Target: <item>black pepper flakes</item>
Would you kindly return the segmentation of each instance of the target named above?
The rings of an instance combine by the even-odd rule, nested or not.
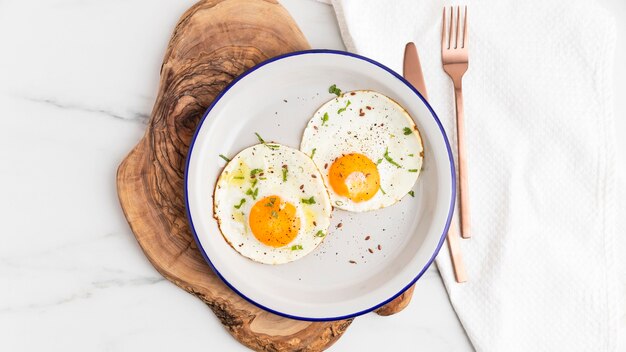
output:
[[[352,260],[349,260],[349,263],[354,264],[356,264],[356,261]]]
[[[377,247],[378,250],[381,250],[382,248],[383,247],[379,244]]]
[[[366,241],[370,239],[372,237],[369,235],[365,237],[365,239]]]

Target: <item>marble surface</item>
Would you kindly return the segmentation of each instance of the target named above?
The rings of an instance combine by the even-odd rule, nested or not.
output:
[[[141,137],[156,94],[160,63],[170,34],[180,14],[193,4],[194,0],[130,1],[62,0],[0,0],[0,107],[0,208],[3,221],[0,250],[0,351],[30,351],[45,348],[52,351],[90,351],[179,350],[209,347],[217,351],[246,351],[225,331],[206,305],[162,278],[146,260],[130,231],[119,206],[115,190],[115,174],[118,164]],[[330,350],[381,350],[393,345],[397,351],[472,351],[471,346],[451,307],[437,271],[433,266],[419,282],[410,307],[394,317],[384,318],[371,313],[358,319]],[[343,48],[331,7],[311,0],[282,0],[315,48]],[[617,132],[626,133],[626,102],[618,97],[624,92],[617,81],[626,79],[626,67],[616,65],[616,90]],[[626,62],[626,25],[619,21],[617,62]],[[626,4],[621,0],[600,0],[620,19],[626,19]],[[620,320],[620,351],[626,350],[626,317],[622,314]],[[620,161],[626,165],[626,138],[619,141]],[[626,259],[621,257],[620,277],[626,278]],[[626,303],[626,295],[621,295],[622,308]]]

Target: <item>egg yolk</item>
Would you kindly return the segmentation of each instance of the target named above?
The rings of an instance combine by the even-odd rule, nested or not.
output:
[[[261,199],[255,203],[251,209],[249,217],[250,228],[255,237],[264,244],[273,247],[281,247],[291,242],[298,234],[300,227],[300,219],[296,214],[296,209],[294,205],[288,202],[283,202],[279,196],[272,195]]]
[[[365,201],[371,199],[378,191],[380,187],[380,176],[376,164],[365,155],[357,153],[351,153],[338,158],[334,161],[329,170],[328,176],[330,185],[337,194],[348,198],[355,202]]]

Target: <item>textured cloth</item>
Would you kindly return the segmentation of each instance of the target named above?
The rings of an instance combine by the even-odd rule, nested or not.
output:
[[[460,285],[455,282],[447,246],[442,247],[437,262],[453,306],[477,351],[614,351],[616,346],[618,311],[614,245],[616,228],[615,169],[612,91],[612,76],[615,33],[613,18],[592,1],[544,0],[468,0],[469,10],[470,68],[464,79],[466,130],[473,237],[460,242],[470,281]],[[390,0],[332,0],[347,50],[375,59],[401,73],[403,50],[406,42],[415,41],[420,54],[431,103],[445,127],[452,146],[456,145],[454,100],[452,82],[442,70],[440,53],[442,1]]]

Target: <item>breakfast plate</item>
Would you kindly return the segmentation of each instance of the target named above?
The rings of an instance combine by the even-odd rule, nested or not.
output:
[[[201,253],[217,275],[232,289],[249,302],[276,314],[295,319],[317,321],[345,319],[366,313],[391,301],[418,280],[434,260],[444,240],[453,213],[455,194],[455,171],[450,147],[444,130],[436,114],[420,94],[399,75],[381,64],[359,55],[333,50],[308,50],[275,57],[252,68],[233,81],[213,102],[199,124],[189,149],[185,177],[185,195],[190,226]],[[335,208],[324,241],[308,255],[286,264],[270,265],[251,260],[236,252],[222,235],[214,213],[214,189],[228,159],[263,140],[298,149],[307,124],[318,108],[336,96],[328,91],[332,85],[345,91],[371,90],[389,97],[407,111],[419,129],[424,149],[422,170],[411,191],[396,203],[382,209],[364,212],[349,212]]]

